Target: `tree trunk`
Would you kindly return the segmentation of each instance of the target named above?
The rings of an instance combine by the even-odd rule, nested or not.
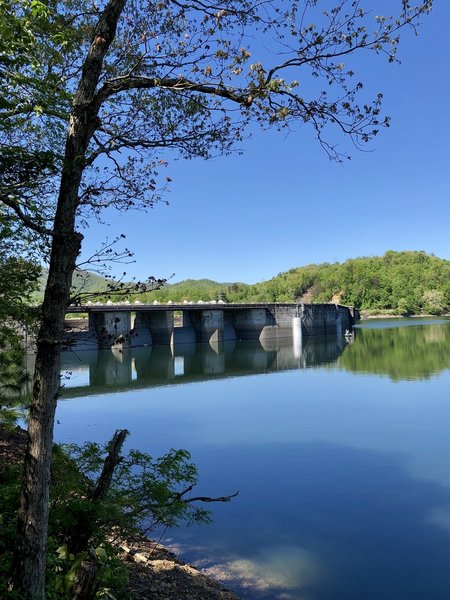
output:
[[[71,279],[80,246],[82,236],[72,231],[70,236],[66,234],[64,244],[60,242],[60,236],[54,236],[52,258],[50,265],[49,278],[42,311],[42,321],[38,337],[32,401],[30,410],[28,430],[28,443],[26,452],[18,520],[17,539],[12,565],[14,590],[20,590],[22,600],[35,600],[43,597],[45,570],[45,553],[47,534],[49,484],[55,408],[60,384],[60,361],[61,343],[63,338],[65,313],[69,299]]]
[[[120,454],[124,441],[128,434],[128,430],[117,430],[108,446],[108,454],[105,459],[101,473],[93,489],[89,499],[95,506],[102,502],[106,497],[110,489],[115,469],[122,459]],[[78,528],[70,542],[69,551],[74,554],[85,552],[87,549],[94,530],[96,517],[91,520],[87,520],[82,529]],[[96,513],[94,508],[93,514]]]
[[[85,165],[85,155],[91,138],[99,124],[98,113],[100,106],[93,101],[102,69],[104,56],[115,36],[117,23],[127,0],[110,0],[101,14],[93,35],[93,41],[83,66],[81,79],[74,98],[67,136],[60,187],[54,220],[52,249],[37,344],[36,364],[33,382],[33,392],[29,420],[27,449],[25,458],[20,507],[18,517],[17,540],[13,556],[11,589],[18,593],[21,600],[40,600],[44,598],[45,571],[45,555],[48,525],[49,484],[54,418],[60,383],[60,355],[63,338],[65,313],[69,303],[71,282],[83,236],[75,230],[76,213],[79,201],[78,194]]]
[[[108,446],[108,454],[105,459],[101,473],[92,492],[91,501],[95,503],[103,501],[106,497],[111,485],[115,469],[122,459],[120,454],[124,441],[128,434],[128,430],[117,430],[114,435]],[[89,600],[94,597],[97,585],[96,578],[99,562],[95,550],[88,552],[87,558],[83,561],[77,574],[71,596],[71,600]],[[92,533],[92,528],[87,527],[83,531],[79,532],[79,537],[76,541],[76,546],[72,548],[72,552],[77,553],[82,552],[87,550]]]
[[[109,491],[116,466],[122,461],[120,454],[124,441],[129,433],[128,430],[117,430],[108,445],[108,454],[105,459],[101,473],[97,481],[94,489],[92,493],[92,501],[103,501]]]

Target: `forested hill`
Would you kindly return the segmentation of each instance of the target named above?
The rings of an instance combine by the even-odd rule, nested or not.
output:
[[[450,311],[450,262],[420,251],[406,251],[400,252],[388,251],[384,256],[350,259],[342,263],[331,263],[313,264],[296,268],[280,274],[270,280],[253,285],[239,283],[221,284],[208,280],[182,282],[153,293],[146,300],[173,301],[214,299],[221,298],[229,302],[327,302],[331,301],[354,306],[376,313],[409,314],[441,314]]]
[[[266,282],[252,286],[251,295],[252,299],[264,298],[275,301],[302,300],[316,302],[325,302],[332,301],[355,306],[373,311],[391,311],[398,314],[427,312],[433,314],[446,312],[450,306],[450,262],[422,252],[396,252],[390,251],[381,257],[369,257],[350,259],[342,263],[327,263],[310,265],[290,270]]]
[[[230,302],[334,302],[358,307],[371,313],[412,314],[441,314],[450,312],[450,262],[420,251],[406,251],[400,252],[388,251],[384,256],[349,259],[343,263],[331,263],[313,264],[292,269],[267,281],[252,285],[241,283],[219,283],[208,279],[188,280],[173,284],[167,284],[161,290],[133,296],[143,302],[169,302],[221,300]],[[86,293],[105,290],[107,281],[93,274],[82,272],[74,277],[74,287]],[[121,296],[109,295],[112,299],[121,300]]]
[[[86,294],[99,293],[106,291],[108,287],[109,280],[99,275],[89,271],[77,270],[74,274],[72,280],[72,289],[77,292]],[[32,296],[34,302],[42,302],[43,297],[48,274],[48,269],[43,267],[39,280],[37,289]]]

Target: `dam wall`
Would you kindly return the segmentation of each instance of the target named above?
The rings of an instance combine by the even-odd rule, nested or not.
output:
[[[167,345],[176,345],[186,343],[208,343],[215,345],[228,341],[251,340],[258,340],[264,345],[270,345],[270,340],[293,337],[299,341],[305,336],[327,335],[334,334],[340,336],[351,330],[359,315],[355,309],[335,304],[306,304],[276,303],[252,304],[211,304],[149,305],[138,304],[132,305],[93,305],[68,308],[68,313],[88,313],[87,326],[83,331],[67,331],[68,343],[76,346],[84,344],[91,348],[118,348]]]

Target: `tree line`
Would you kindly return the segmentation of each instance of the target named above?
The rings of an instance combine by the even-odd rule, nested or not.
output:
[[[140,294],[136,297],[143,302],[172,302],[219,300],[242,303],[265,302],[334,302],[356,307],[374,314],[383,313],[401,315],[426,314],[443,314],[450,311],[450,262],[422,251],[388,251],[382,256],[353,258],[344,262],[313,264],[291,269],[268,280],[252,285],[241,283],[219,283],[209,280],[187,280],[150,293]]]
[[[132,283],[126,284],[127,289],[131,290],[130,301],[137,300],[144,303],[168,303],[220,301],[234,303],[285,302],[315,302],[320,303],[333,302],[356,307],[375,315],[381,313],[399,315],[431,314],[436,315],[450,313],[450,262],[423,251],[387,251],[383,256],[361,257],[349,259],[343,262],[311,264],[291,269],[263,282],[249,285],[241,282],[221,283],[210,279],[186,280],[173,284],[167,283],[158,289],[146,291],[134,290]],[[90,272],[76,272],[73,279],[74,295],[99,301],[122,301],[124,297],[123,291],[108,291],[109,281]],[[46,282],[41,280],[41,290],[34,293],[32,299],[38,302],[42,300],[42,287]]]
[[[395,314],[416,314],[420,313],[441,314],[449,310],[450,302],[450,262],[420,251],[407,251],[399,252],[389,251],[380,257],[365,257],[346,260],[342,263],[331,263],[314,264],[294,269],[278,275],[269,281],[246,288],[238,285],[235,291],[232,287],[229,292],[230,301],[281,301],[337,302],[373,312],[391,312]]]

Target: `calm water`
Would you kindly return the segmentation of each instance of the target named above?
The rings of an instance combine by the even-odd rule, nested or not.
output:
[[[263,348],[259,344],[239,343],[216,349],[206,346],[176,348],[174,357],[168,348],[141,349],[122,354],[81,352],[65,356],[64,372],[72,372],[57,412],[56,440],[62,441],[108,440],[117,427],[131,430],[129,445],[157,456],[172,447],[189,448],[200,473],[199,495],[222,495],[239,490],[239,496],[229,504],[213,505],[214,525],[169,531],[164,541],[175,544],[185,557],[223,580],[245,599],[286,600],[449,600],[450,588],[450,321],[389,320],[361,324],[352,342],[334,338],[310,340],[302,346],[288,344]]]

